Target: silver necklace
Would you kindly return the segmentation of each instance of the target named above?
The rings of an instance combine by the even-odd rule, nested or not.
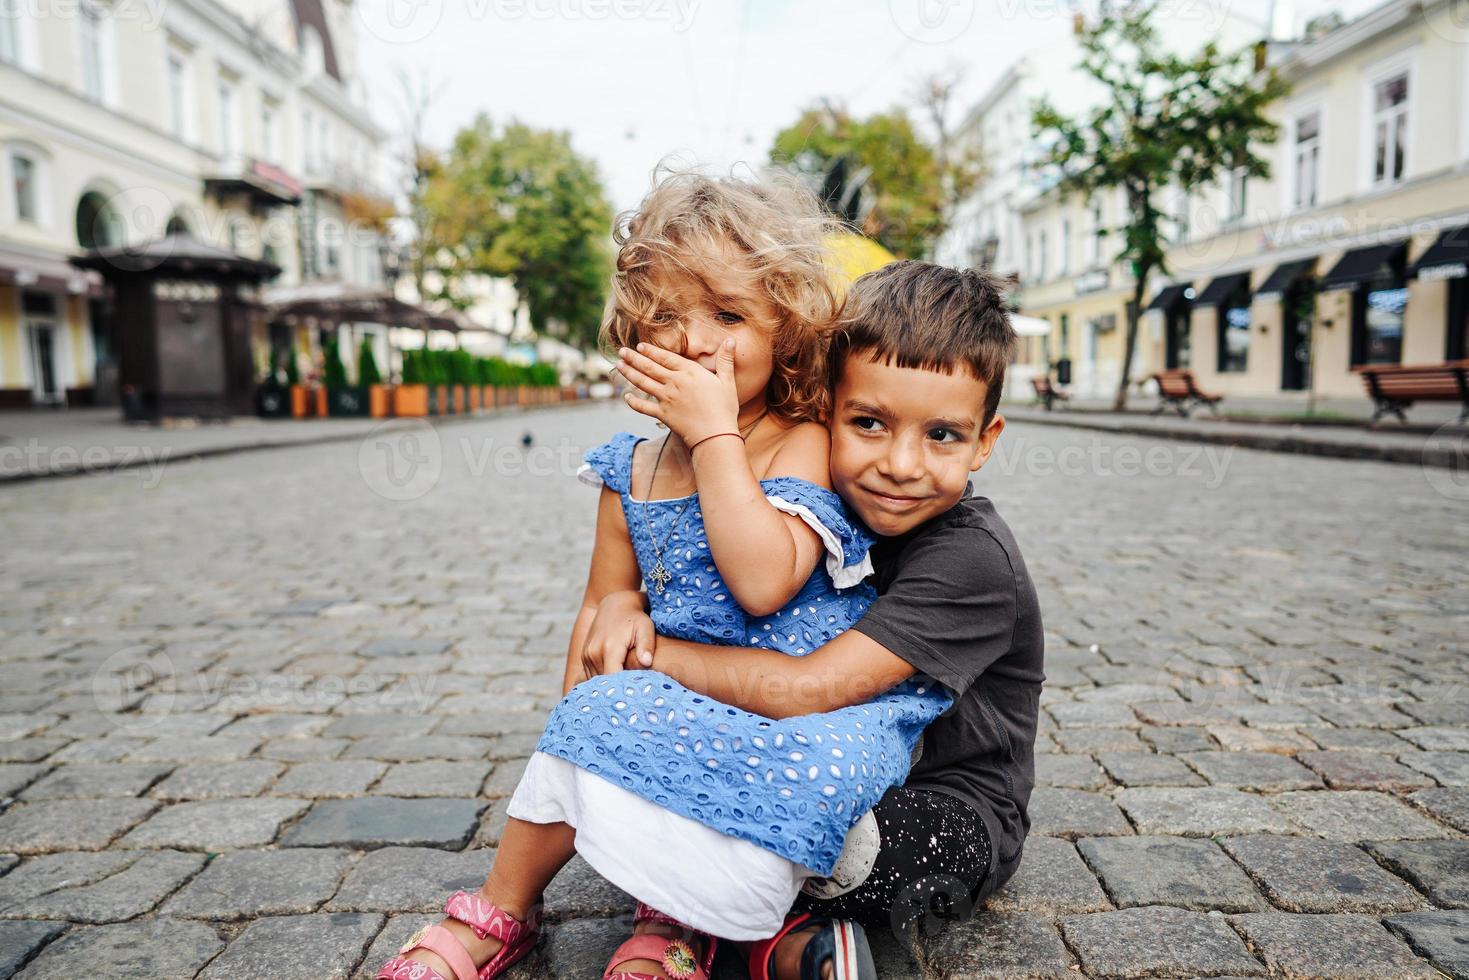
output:
[[[673,577],[663,561],[663,553],[680,525],[684,515],[697,495],[691,495],[678,510],[661,547],[658,542],[648,515],[651,499],[662,458],[668,439],[664,439],[655,458],[655,464],[642,510],[650,541],[655,553],[655,563],[645,580],[660,597]],[[741,438],[746,440],[767,413],[767,408],[745,429],[740,431]]]

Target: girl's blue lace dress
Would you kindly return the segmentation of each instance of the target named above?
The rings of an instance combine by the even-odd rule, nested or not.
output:
[[[574,688],[554,709],[536,751],[561,758],[653,803],[727,835],[746,840],[823,876],[831,873],[850,827],[892,786],[904,782],[923,729],[950,705],[950,694],[924,676],[911,679],[871,701],[831,712],[774,721],[693,693],[661,673],[644,670],[592,678]],[[624,432],[586,454],[582,479],[618,491],[639,564],[646,578],[656,566],[655,535],[670,577],[661,595],[649,579],[650,614],[660,634],[718,645],[763,647],[798,656],[811,652],[855,623],[876,595],[862,580],[870,570],[868,533],[849,518],[838,495],[798,478],[775,478],[761,482],[768,499],[780,510],[799,516],[821,536],[829,556],[785,609],[766,617],[747,616],[728,593],[710,554],[697,496],[645,502],[630,497],[631,456],[639,438]]]

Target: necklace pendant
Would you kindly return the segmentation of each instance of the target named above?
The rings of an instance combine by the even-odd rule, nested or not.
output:
[[[654,587],[657,594],[662,595],[668,582],[672,580],[672,575],[665,566],[660,556],[649,574],[649,578]]]

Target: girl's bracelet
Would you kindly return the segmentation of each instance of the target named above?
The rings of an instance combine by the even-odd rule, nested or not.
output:
[[[720,432],[702,438],[689,446],[688,450],[691,455],[698,446],[714,438],[722,436],[733,436],[744,441],[744,436],[737,432]]]

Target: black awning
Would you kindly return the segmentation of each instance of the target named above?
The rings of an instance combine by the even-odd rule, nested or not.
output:
[[[1428,280],[1452,279],[1469,276],[1469,225],[1443,231],[1437,239],[1408,270],[1408,276]]]
[[[1167,286],[1157,293],[1145,310],[1160,310],[1167,311],[1186,299],[1185,293],[1192,289],[1191,284],[1185,283]]]
[[[1255,292],[1255,297],[1280,296],[1287,292],[1297,280],[1309,275],[1316,261],[1314,258],[1279,264]]]
[[[1217,277],[1212,280],[1195,301],[1196,306],[1220,306],[1233,296],[1237,290],[1241,288],[1248,289],[1248,273],[1239,273]]]
[[[1400,241],[1393,243],[1368,246],[1348,251],[1323,278],[1321,285],[1322,290],[1333,290],[1338,289],[1355,290],[1359,284],[1372,278],[1387,264],[1399,258],[1405,250],[1407,243]]]

